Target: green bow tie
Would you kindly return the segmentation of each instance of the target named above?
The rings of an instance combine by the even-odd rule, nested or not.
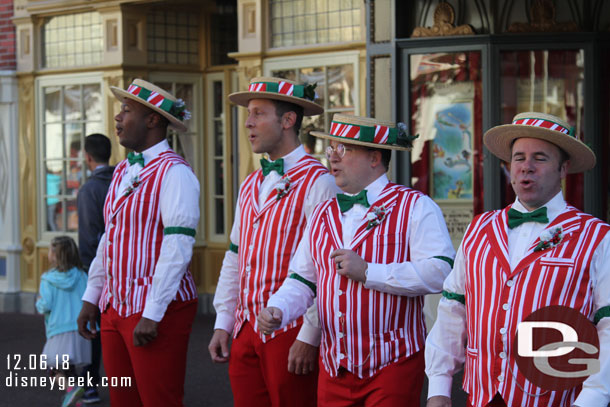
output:
[[[353,196],[344,194],[337,194],[337,198],[340,209],[342,213],[346,212],[352,208],[354,204],[360,204],[368,208],[370,205],[367,199],[367,190],[363,190],[358,194]]]
[[[271,171],[276,171],[280,176],[285,174],[284,173],[284,160],[281,158],[275,161],[270,161],[264,158],[260,160],[262,168],[263,176],[267,176]]]
[[[511,208],[508,212],[508,227],[512,229],[524,223],[530,222],[547,223],[549,222],[547,215],[547,207],[542,207],[532,212],[525,212],[527,213],[520,212]]]
[[[143,154],[142,153],[138,153],[130,152],[127,157],[129,164],[132,165],[139,163],[143,167],[145,166]]]

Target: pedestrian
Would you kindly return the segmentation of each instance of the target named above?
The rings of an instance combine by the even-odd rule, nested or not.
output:
[[[440,208],[423,193],[389,181],[387,176],[392,150],[408,150],[411,144],[404,125],[399,126],[372,118],[335,114],[330,127],[330,133],[312,132],[314,136],[330,139],[326,152],[336,184],[344,191],[315,208],[290,267],[290,277],[268,301],[267,306],[258,316],[259,325],[264,333],[280,329],[303,313],[316,296],[322,330],[321,357],[323,367],[319,371],[318,406],[393,406],[418,404],[424,377],[424,353],[425,323],[422,309],[425,294],[440,292],[443,281],[450,271],[455,252]]]
[[[610,317],[610,276],[608,265],[610,258],[610,225],[567,204],[562,193],[562,182],[568,173],[579,173],[594,168],[596,157],[592,150],[576,138],[570,125],[556,116],[535,112],[516,114],[511,124],[494,127],[486,132],[483,142],[492,153],[510,165],[510,180],[517,197],[512,204],[503,209],[486,212],[475,217],[469,226],[458,250],[454,267],[444,284],[443,295],[438,308],[438,318],[426,341],[426,371],[429,378],[428,406],[451,406],[451,386],[453,374],[465,366],[463,386],[470,406],[571,407],[606,407],[610,399]],[[539,369],[520,369],[516,336],[520,325],[536,312],[557,308],[565,315],[575,312],[582,314],[586,326],[595,327],[599,336],[601,372],[590,376],[580,385],[567,386],[563,389],[554,389],[564,379],[551,377],[552,388],[537,378]]]
[[[51,241],[48,253],[48,258],[51,268],[42,275],[36,309],[45,316],[46,341],[42,353],[49,369],[49,374],[59,379],[65,380],[70,377],[77,377],[81,369],[91,363],[91,346],[89,342],[78,334],[77,317],[81,307],[81,297],[85,290],[87,279],[86,275],[83,271],[76,244],[73,239],[68,236],[57,236]],[[66,393],[63,399],[62,407],[73,406],[82,396],[85,390],[83,386],[66,386]]]
[[[275,292],[288,275],[288,265],[303,234],[306,222],[316,204],[332,196],[336,190],[333,178],[319,161],[306,153],[299,140],[299,130],[304,116],[319,115],[324,109],[315,103],[315,85],[301,84],[278,78],[252,78],[248,91],[231,94],[229,100],[248,109],[246,127],[253,152],[268,155],[260,160],[262,167],[247,176],[240,188],[234,224],[230,235],[231,245],[225,256],[214,299],[214,305],[217,314],[214,333],[208,347],[213,361],[219,363],[229,362],[229,373],[235,406],[315,406],[318,352],[320,336],[316,308],[310,309],[306,316],[295,321],[281,331],[271,335],[265,335],[258,330],[256,318],[269,296]],[[229,339],[232,333],[234,339],[229,353]]]
[[[104,222],[103,211],[104,203],[112,177],[114,167],[108,165],[111,154],[111,144],[109,139],[103,134],[96,133],[86,136],[84,145],[86,166],[91,173],[86,182],[80,187],[77,197],[79,253],[84,269],[87,273],[96,252],[100,239],[104,232]],[[92,350],[92,363],[86,368],[92,378],[93,386],[86,388],[82,401],[87,404],[99,402],[100,398],[96,388],[100,383],[101,341],[97,335],[91,342]],[[102,321],[98,320],[98,325]]]
[[[188,130],[184,122],[191,117],[183,102],[157,86],[137,78],[126,90],[110,87],[121,104],[121,111],[115,116],[117,136],[121,145],[133,151],[116,167],[104,206],[105,231],[89,270],[87,289],[83,296],[83,307],[78,319],[79,333],[89,339],[98,334],[91,326],[101,311],[101,336],[104,367],[109,380],[130,377],[133,385],[129,387],[109,387],[112,407],[153,406],[165,407],[183,406],[184,385],[188,340],[197,308],[197,292],[190,269],[195,234],[199,218],[199,183],[188,163],[171,149],[166,138],[168,125],[181,132]]]

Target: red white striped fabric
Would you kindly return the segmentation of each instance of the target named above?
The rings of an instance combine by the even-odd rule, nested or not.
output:
[[[166,99],[162,95],[157,92],[151,91],[150,95],[147,97],[146,101],[158,107],[160,107],[163,102]],[[132,94],[137,97],[140,93],[142,88],[140,86],[134,85],[133,84],[128,87],[127,92]]]
[[[160,194],[162,180],[171,166],[177,164],[189,164],[174,152],[167,150],[147,164],[139,176],[140,184],[130,195],[118,197],[121,179],[128,167],[127,160],[122,161],[115,170],[104,207],[105,231],[107,239],[106,250],[103,259],[103,266],[107,274],[99,304],[102,311],[110,304],[122,318],[143,311],[145,303],[161,248],[164,226],[161,219],[160,208]],[[189,267],[182,279],[174,300],[185,301],[197,298],[197,290]]]
[[[342,235],[341,214],[336,198],[317,205],[311,220],[312,230],[309,237],[313,260],[318,270],[317,293],[317,302],[322,332],[321,357],[327,371],[334,377],[341,366],[361,378],[371,376],[385,366],[424,348],[425,326],[422,312],[423,296],[413,297],[399,296],[366,289],[363,284],[339,275],[329,255],[336,249],[341,248]],[[380,225],[366,230],[367,222],[365,218],[356,231],[351,248],[367,262],[387,264],[395,262],[404,262],[410,259],[408,244],[410,214],[416,201],[423,195],[419,192],[390,182],[384,189],[376,202],[370,206],[386,207],[386,218]]]
[[[241,210],[239,245],[238,251],[239,261],[240,293],[236,310],[236,319],[234,335],[238,334],[244,323],[249,319],[264,342],[302,323],[301,318],[279,331],[267,336],[261,334],[257,328],[256,316],[265,306],[270,296],[277,291],[287,276],[289,263],[294,254],[305,229],[306,221],[303,206],[309,191],[316,179],[329,171],[320,162],[309,156],[304,156],[297,165],[286,172],[285,177],[291,178],[291,188],[283,198],[277,200],[277,190],[273,189],[262,208],[258,208],[259,187],[263,180],[262,171],[259,169],[248,176],[241,187],[238,203]]]
[[[262,92],[266,91],[266,83],[251,83],[249,86],[248,90],[251,92]]]
[[[568,306],[593,319],[593,298],[591,278],[589,269],[593,253],[610,228],[607,224],[572,207],[568,209],[556,218],[548,227],[562,226],[564,235],[562,243],[555,247],[537,252],[533,251],[539,240],[533,243],[524,259],[511,271],[508,258],[507,229],[507,209],[485,213],[474,219],[466,233],[462,244],[467,265],[465,289],[467,324],[467,345],[464,382],[464,390],[470,394],[474,406],[484,406],[499,392],[509,406],[533,407],[537,406],[562,407],[570,406],[580,391],[580,387],[563,392],[548,391],[538,388],[521,374],[513,356],[514,338],[518,324],[535,310],[552,305]],[[548,261],[561,258],[563,261]]]
[[[339,137],[355,139],[360,139],[360,126],[342,123],[335,122],[331,122],[330,134],[334,136]],[[374,137],[373,142],[377,144],[386,144],[390,133],[390,128],[385,126],[375,125]]]
[[[294,91],[294,85],[291,84],[287,82],[281,81],[278,84],[278,93],[286,95],[292,96]]]
[[[521,119],[513,121],[513,125],[525,125],[529,126],[540,127],[561,132],[565,134],[570,134],[570,129],[553,122],[541,119]]]

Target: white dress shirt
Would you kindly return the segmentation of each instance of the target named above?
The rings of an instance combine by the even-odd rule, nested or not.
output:
[[[194,237],[181,234],[164,235],[159,257],[156,264],[151,287],[148,293],[142,316],[158,322],[162,319],[169,304],[176,295],[180,281],[191,260],[195,241]],[[199,207],[199,199],[200,187],[199,182],[191,169],[184,165],[178,164],[170,167],[162,181],[160,197],[160,208],[162,220],[165,227],[173,227],[178,226],[196,230],[200,216]],[[90,267],[87,288],[82,299],[93,304],[97,304],[101,295],[106,275],[102,262],[107,235],[103,234],[94,259]],[[131,184],[133,178],[139,175],[143,168],[137,162],[126,170],[119,186],[120,192],[116,195],[116,199],[120,198]],[[170,149],[168,141],[164,140],[142,152],[145,165],[165,151]]]

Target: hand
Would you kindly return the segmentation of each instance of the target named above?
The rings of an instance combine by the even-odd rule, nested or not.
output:
[[[337,273],[350,279],[364,283],[366,280],[366,270],[368,269],[368,265],[358,254],[351,250],[343,249],[339,249],[332,252],[330,257],[334,259],[337,269]]]
[[[229,361],[229,347],[230,333],[222,329],[216,329],[209,343],[208,348],[211,358],[214,363],[225,363]]]
[[[304,375],[314,371],[318,356],[318,347],[310,345],[297,339],[290,348],[288,358],[288,371],[291,373]]]
[[[89,340],[94,339],[98,335],[96,322],[99,314],[99,310],[98,306],[91,303],[87,301],[83,301],[83,304],[80,312],[77,318],[78,331],[81,336]]]
[[[158,322],[152,320],[144,317],[141,317],[133,332],[133,342],[134,346],[143,346],[153,341],[157,336],[157,332]]]
[[[432,396],[434,397],[429,398],[427,402],[426,407],[451,407],[451,399],[445,396]]]
[[[281,326],[282,319],[283,315],[281,309],[274,307],[269,307],[263,309],[257,317],[258,327],[260,331],[264,334],[268,335],[270,334]]]

